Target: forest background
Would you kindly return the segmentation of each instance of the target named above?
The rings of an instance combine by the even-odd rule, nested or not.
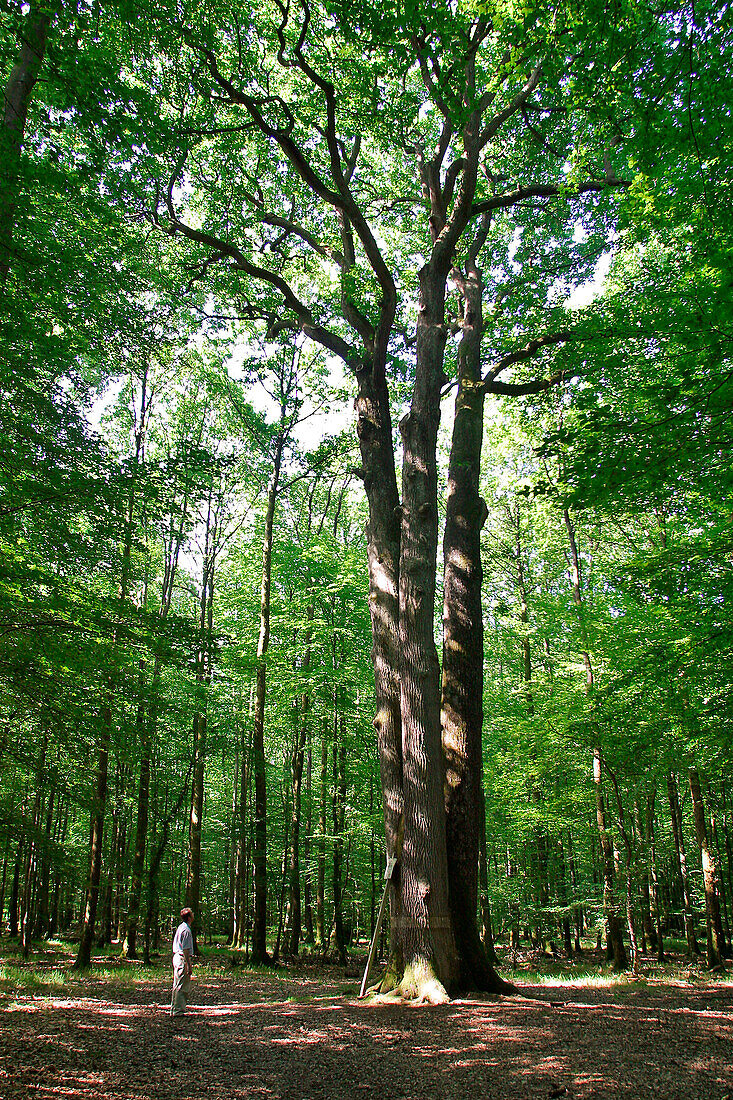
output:
[[[451,832],[451,797],[473,765],[450,741],[479,728],[482,796],[472,804],[473,915],[489,969],[496,941],[573,955],[605,939],[617,969],[675,945],[717,967],[730,951],[733,916],[733,820],[731,802],[731,222],[731,17],[728,5],[616,3],[350,5],[121,3],[23,4],[3,12],[0,45],[6,97],[1,152],[0,615],[0,919],[27,957],[41,937],[73,936],[83,968],[97,943],[116,941],[128,958],[159,951],[183,900],[195,908],[198,937],[223,937],[256,961],[313,950],[345,955],[373,931],[387,849],[395,852],[421,815],[430,822],[426,882],[437,897],[464,842]],[[429,760],[413,783],[413,816],[396,814],[386,734],[393,704],[401,709],[403,760]],[[448,969],[427,916],[430,974],[396,974],[406,993],[437,996]],[[480,972],[465,935],[457,973]],[[451,671],[457,650],[474,663]],[[439,531],[446,564],[435,571]],[[443,647],[442,691],[435,646]]]

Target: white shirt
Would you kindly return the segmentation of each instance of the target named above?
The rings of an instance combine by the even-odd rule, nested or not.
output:
[[[183,921],[179,926],[175,934],[173,942],[173,954],[183,955],[184,949],[192,953],[193,951],[193,939],[191,930],[187,922]]]

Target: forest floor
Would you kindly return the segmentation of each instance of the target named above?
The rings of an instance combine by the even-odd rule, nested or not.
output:
[[[348,970],[311,961],[269,971],[235,965],[225,949],[206,949],[196,969],[189,1014],[176,1022],[168,1017],[170,971],[162,959],[154,969],[102,955],[83,977],[69,971],[73,948],[59,943],[47,946],[26,965],[0,940],[0,1095],[5,1100],[122,1100],[281,1100],[363,1098],[367,1100],[500,1100],[553,1098],[662,1097],[671,1100],[733,1100],[733,981],[730,974],[714,978],[681,959],[665,969],[646,959],[639,980],[609,975],[591,953],[580,963],[520,959],[518,970],[501,969],[520,986],[520,997],[457,1000],[437,1008],[358,1002],[357,958]]]

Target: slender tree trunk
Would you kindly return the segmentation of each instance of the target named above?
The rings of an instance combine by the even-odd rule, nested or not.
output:
[[[701,954],[695,933],[694,922],[688,876],[677,784],[675,776],[670,772],[667,777],[667,788],[674,843],[676,868],[682,888],[685,936],[686,936],[688,952],[693,957]]]
[[[628,963],[619,917],[614,887],[614,858],[613,847],[606,823],[606,815],[602,781],[602,758],[600,748],[595,748],[593,755],[593,772],[596,803],[596,817],[600,842],[603,884],[604,911],[607,923],[608,942],[613,961],[613,969],[619,971],[625,969]]]
[[[140,766],[138,786],[137,814],[131,882],[125,934],[122,951],[123,956],[132,959],[137,959],[137,937],[148,828],[150,785],[151,751],[151,729],[145,714],[145,662],[141,657],[139,664],[138,704],[136,722],[137,740],[140,747]]]
[[[338,697],[338,686],[334,690],[333,747],[333,797],[332,808],[334,844],[333,851],[334,945],[341,965],[346,965],[346,940],[343,911],[343,839],[345,819],[346,779],[346,748],[344,738],[343,717],[339,714]]]
[[[689,781],[696,834],[701,854],[706,911],[707,964],[711,969],[722,965],[722,957],[724,948],[718,895],[716,887],[717,869],[714,856],[708,842],[705,812],[698,771],[692,766],[689,770]]]
[[[596,808],[596,821],[599,834],[603,880],[604,911],[607,923],[609,947],[612,955],[614,970],[623,970],[628,962],[619,918],[614,886],[614,862],[612,842],[606,826],[606,816],[602,778],[602,749],[597,745],[593,751],[593,774]],[[582,573],[574,526],[567,508],[563,512],[569,542],[573,600],[578,614],[583,649],[582,653],[586,675],[586,695],[590,697],[594,684],[593,671],[590,656],[588,640],[583,618]]]
[[[324,951],[326,947],[325,922],[325,876],[327,821],[327,804],[328,784],[327,780],[328,766],[328,738],[327,733],[328,727],[327,718],[324,717],[322,729],[319,792],[319,832],[317,854],[316,911],[316,945]]]
[[[300,882],[300,834],[303,768],[308,729],[308,720],[310,701],[308,692],[304,692],[300,700],[300,713],[297,721],[292,763],[292,808],[289,883],[288,919],[286,938],[288,954],[297,957],[302,931],[302,914]],[[314,610],[311,604],[307,612],[308,625],[304,639],[305,649],[302,665],[304,673],[308,674],[311,656],[311,638]]]
[[[653,789],[647,800],[646,831],[649,856],[649,869],[652,886],[652,897],[654,909],[655,925],[655,937],[657,960],[663,963],[665,956],[661,920],[661,905],[657,865],[654,818],[654,804],[657,790]]]
[[[570,874],[573,908],[573,916],[574,936],[573,949],[575,954],[582,954],[582,945],[581,940],[583,928],[583,912],[579,900],[578,886],[572,834],[569,829],[568,834],[568,865]]]
[[[480,814],[479,852],[479,897],[481,920],[481,942],[487,959],[492,966],[498,963],[495,948],[489,894],[487,848],[485,798],[483,790],[479,808]]]
[[[303,907],[305,927],[305,941],[311,946],[314,942],[314,937],[312,893],[313,869],[311,851],[312,825],[312,739],[309,726],[307,754],[306,781],[306,798],[307,804],[306,833],[303,846],[303,857],[305,865]]]

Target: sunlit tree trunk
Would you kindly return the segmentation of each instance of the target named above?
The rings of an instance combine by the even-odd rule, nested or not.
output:
[[[697,841],[701,854],[706,912],[707,963],[710,968],[721,967],[724,947],[719,901],[716,885],[717,869],[714,855],[709,845],[704,806],[697,767],[690,767],[689,772],[689,782]]]
[[[482,728],[483,724],[483,656],[482,576],[480,536],[488,511],[479,491],[484,399],[481,377],[482,300],[483,282],[476,261],[489,227],[486,219],[470,247],[465,274],[454,267],[453,276],[461,296],[461,338],[458,350],[458,387],[448,474],[444,542],[443,655],[441,689],[441,738],[446,770],[445,799],[449,909],[459,962],[459,985],[494,992],[508,989],[494,971],[477,926],[479,856],[482,821],[484,825]],[[490,921],[484,920],[485,935],[490,937]],[[488,904],[484,890],[482,904]]]

